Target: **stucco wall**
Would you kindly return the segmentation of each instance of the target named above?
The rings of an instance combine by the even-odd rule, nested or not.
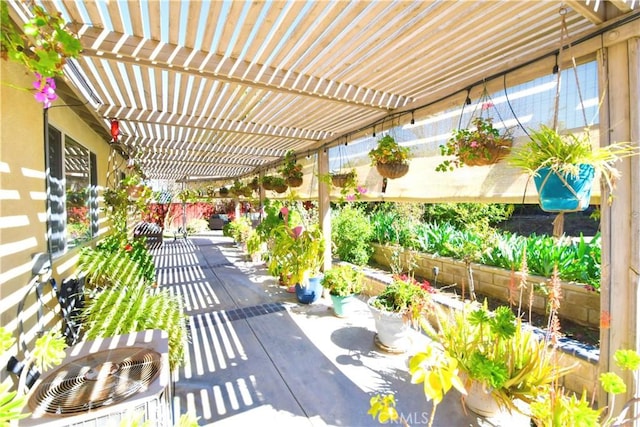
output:
[[[30,89],[34,78],[19,65],[3,60],[0,64],[0,146],[0,319],[1,325],[15,332],[17,328],[17,305],[24,296],[31,278],[32,258],[34,254],[47,252],[46,235],[46,197],[44,137],[44,120],[42,104],[36,102]],[[105,186],[109,148],[108,143],[91,129],[59,99],[49,111],[49,123],[96,154],[97,158],[98,185]],[[75,247],[53,261],[53,276],[59,281],[72,274],[79,249]],[[25,312],[27,337],[31,339],[37,328],[33,325],[37,310],[33,297],[27,300]],[[6,358],[17,351],[14,349],[0,357],[0,366],[6,366]],[[54,314],[44,309],[48,322],[55,318]],[[49,294],[44,299],[54,308]],[[101,232],[104,231],[102,214],[100,216]],[[4,378],[6,370],[2,369],[0,374]]]

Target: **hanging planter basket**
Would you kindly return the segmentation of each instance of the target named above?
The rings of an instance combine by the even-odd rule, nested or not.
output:
[[[296,188],[302,186],[303,182],[303,178],[301,177],[288,177],[286,180],[286,182],[289,187]]]
[[[542,210],[548,212],[572,212],[585,210],[589,205],[590,198],[595,172],[594,166],[587,164],[581,164],[579,167],[579,173],[577,176],[559,173],[547,167],[541,168],[534,177],[534,181],[539,195],[539,202]]]
[[[127,191],[129,199],[133,201],[138,200],[141,196],[144,190],[144,186],[142,185],[131,185],[127,187]]]
[[[285,183],[284,185],[278,185],[274,186],[273,191],[275,191],[277,193],[281,194],[287,191],[288,187]]]
[[[460,154],[460,158],[461,162],[468,166],[483,166],[497,163],[509,154],[512,145],[512,141],[508,139],[504,139],[497,143],[487,143],[485,147],[476,151],[467,151]]]
[[[385,178],[394,179],[400,178],[408,173],[409,167],[408,163],[401,163],[377,163],[376,168],[379,174]]]
[[[340,188],[345,187],[352,175],[351,173],[344,173],[340,174],[334,174],[331,176],[332,186]]]
[[[228,196],[229,192],[229,189],[225,187],[221,187],[219,191],[220,196],[224,196],[222,197]]]

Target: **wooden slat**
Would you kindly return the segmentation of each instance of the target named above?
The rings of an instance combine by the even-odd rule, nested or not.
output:
[[[536,2],[360,1],[354,2],[257,1],[165,3],[134,0],[106,3],[44,0],[40,3],[53,12],[60,3],[74,22],[94,25],[84,29],[81,40],[85,50],[79,62],[96,94],[107,103],[96,110],[96,116],[119,116],[135,134],[126,137],[146,152],[156,175],[173,177],[205,173],[241,174],[249,160],[239,160],[239,156],[257,156],[256,165],[274,160],[264,153],[280,156],[290,147],[301,151],[336,138],[351,130],[365,129],[388,114],[389,110],[414,108],[460,91],[492,75],[552,52],[559,47],[560,1]],[[617,0],[594,12],[594,1],[568,0],[567,23],[572,39],[581,38],[612,18],[614,14],[631,13],[628,2]],[[106,10],[115,31],[104,33],[100,9]],[[124,34],[126,13],[130,16],[133,34]],[[161,10],[168,15],[169,27],[162,30]],[[82,22],[81,8],[85,8],[91,22]],[[181,28],[181,14],[187,14],[187,28]],[[96,67],[95,75],[86,67],[90,62]],[[124,89],[123,82],[132,84],[131,92]],[[151,32],[144,32],[147,18]],[[109,69],[117,81],[109,81]],[[215,34],[220,36],[212,49]],[[167,86],[161,84],[166,74]]]
[[[157,42],[151,41],[143,42],[144,48],[138,50],[139,54],[134,57],[128,55],[133,55],[134,48],[143,41],[133,37],[116,53],[112,52],[122,34],[111,34],[100,43],[99,49],[92,48],[95,40],[102,32],[96,28],[90,28],[83,35],[82,40],[84,48],[84,55],[93,56],[99,54],[103,58],[119,62],[134,62],[151,67],[159,67],[170,70],[169,64],[166,62],[176,46],[165,45],[157,52],[153,60],[145,59],[156,50]],[[272,91],[290,93],[300,96],[306,96],[329,101],[364,104],[374,108],[381,108],[381,106],[370,103],[363,96],[348,99],[335,97],[330,99],[322,94],[322,88],[317,88],[310,84],[313,78],[292,73],[292,84],[294,79],[298,81],[297,85],[311,86],[306,91],[301,88],[281,86],[266,83],[266,81],[248,81],[227,75],[219,75],[208,69],[202,72],[195,70],[186,70],[182,69],[181,72],[201,75],[233,83],[247,84]],[[217,57],[223,64],[225,59]],[[402,99],[402,95],[394,95]]]

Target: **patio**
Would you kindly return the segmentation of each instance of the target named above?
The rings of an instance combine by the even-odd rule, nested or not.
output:
[[[106,196],[133,175],[168,200],[206,199],[212,205],[223,199],[234,203],[237,218],[244,203],[262,206],[267,198],[317,200],[320,227],[325,236],[325,270],[331,259],[331,204],[341,199],[340,192],[318,179],[354,167],[363,201],[521,203],[538,203],[525,174],[506,164],[464,168],[442,174],[436,168],[443,158],[438,146],[487,104],[501,129],[515,129],[514,149],[529,139],[528,129],[560,120],[564,131],[581,133],[590,124],[592,148],[624,141],[639,145],[640,6],[636,0],[527,2],[523,1],[255,1],[4,1],[8,26],[30,39],[23,27],[38,9],[59,17],[82,52],[62,60],[53,85],[20,61],[2,60],[0,148],[0,315],[2,326],[22,340],[15,312],[20,312],[26,284],[39,275],[34,260],[47,258],[56,281],[75,277],[81,250],[92,248],[115,231]],[[327,302],[301,307],[261,267],[244,262],[231,242],[217,233],[186,239],[184,220],[175,239],[154,250],[160,285],[184,297],[192,339],[186,365],[175,377],[175,414],[194,409],[203,423],[241,425],[273,419],[284,425],[375,425],[367,413],[369,396],[377,392],[393,392],[411,425],[425,424],[429,408],[419,387],[409,384],[403,356],[382,354],[374,345],[372,321],[364,303],[356,319],[335,319]],[[640,156],[622,160],[613,204],[603,203],[613,194],[597,185],[589,203],[601,206],[602,252],[600,370],[610,370],[616,348],[640,348],[638,306]],[[260,188],[255,196],[229,196],[221,190],[276,174],[290,151],[303,168],[304,188],[282,195]],[[408,175],[388,183],[371,164],[367,154],[382,136],[393,136],[413,154]],[[439,410],[435,425],[483,425],[481,420],[464,416],[453,392]],[[36,302],[28,301],[25,340],[32,344],[40,333]],[[628,375],[628,399],[640,393],[640,382]],[[34,101],[51,84],[60,98]],[[574,73],[588,94],[584,101],[572,82]],[[12,354],[27,353],[14,344],[1,363]],[[4,371],[0,378],[7,385],[13,379]],[[295,364],[300,361],[316,362],[314,368]],[[49,315],[48,327],[59,320]]]
[[[159,285],[184,296],[191,340],[186,362],[176,375],[173,405],[175,417],[191,409],[198,415],[200,425],[228,426],[265,424],[287,426],[369,426],[379,424],[368,415],[370,397],[378,393],[395,395],[398,412],[414,426],[427,425],[432,406],[425,401],[421,386],[411,384],[406,365],[409,354],[392,354],[383,352],[375,346],[373,318],[362,300],[356,315],[343,319],[335,317],[327,297],[312,305],[301,305],[269,276],[263,265],[246,262],[242,253],[231,240],[216,231],[182,240],[167,240],[153,251],[158,271]],[[436,412],[434,426],[480,426],[503,425],[499,420],[488,420],[462,411],[457,393],[450,393]],[[415,349],[426,343],[426,338],[416,333],[414,344]]]

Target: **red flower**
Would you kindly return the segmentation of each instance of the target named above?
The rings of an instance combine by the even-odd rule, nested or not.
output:
[[[125,251],[129,252],[133,250],[133,248],[131,244],[127,244],[124,248]]]

